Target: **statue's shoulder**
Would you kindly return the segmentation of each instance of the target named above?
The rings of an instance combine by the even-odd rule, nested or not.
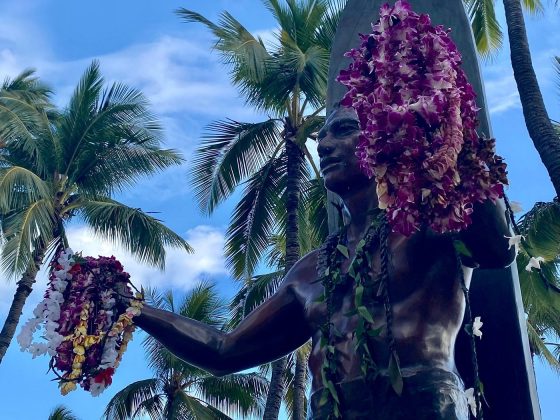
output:
[[[335,232],[327,237],[324,243],[318,248],[310,252],[301,258],[294,266],[288,275],[291,275],[300,282],[311,283],[316,283],[316,280],[322,277],[328,265],[329,256],[332,252],[333,248],[338,243],[340,232]]]
[[[289,284],[294,283],[300,284],[315,280],[317,277],[317,273],[316,269],[317,265],[317,261],[319,253],[319,248],[308,253],[298,260],[286,275],[285,283]]]

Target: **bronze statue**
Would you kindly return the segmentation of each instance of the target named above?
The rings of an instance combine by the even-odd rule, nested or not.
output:
[[[357,314],[352,314],[355,290],[351,283],[336,289],[335,301],[330,318],[335,336],[332,342],[337,354],[336,386],[341,417],[345,419],[469,419],[463,385],[455,367],[454,352],[455,341],[463,320],[465,303],[452,237],[423,230],[409,237],[391,233],[388,238],[389,276],[387,283],[392,306],[391,321],[393,344],[399,358],[403,382],[401,396],[397,395],[389,381],[387,369],[391,354],[387,340],[387,323],[386,302],[374,298],[366,301],[379,335],[370,342],[370,350],[377,372],[366,380],[361,369],[361,357],[356,351]],[[225,375],[275,360],[296,349],[311,338],[313,344],[309,365],[312,377],[312,391],[309,414],[311,419],[328,419],[332,413],[332,407],[320,400],[323,392],[322,366],[328,348],[320,343],[327,314],[327,303],[320,298],[325,292],[318,273],[320,249],[301,258],[288,274],[274,295],[245,318],[237,328],[227,334],[201,323],[146,305],[135,320],[136,324],[153,336],[181,359],[217,375]],[[367,178],[360,169],[355,151],[360,127],[356,113],[350,108],[338,108],[330,115],[319,135],[319,155],[326,188],[340,196],[352,217],[345,231],[345,242],[349,255],[341,264],[340,271],[345,273],[356,253],[356,247],[369,229],[378,207],[375,182]],[[508,250],[508,240],[504,237],[510,234],[502,204],[486,203],[475,205],[472,225],[459,235],[473,256],[461,266],[467,288],[474,268],[498,268],[510,265],[514,258],[514,249]],[[372,250],[369,285],[375,286],[375,279],[380,273],[380,248]]]

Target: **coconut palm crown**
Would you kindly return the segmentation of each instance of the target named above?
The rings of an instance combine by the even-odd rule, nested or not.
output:
[[[55,255],[57,250],[68,246],[64,228],[70,220],[77,216],[100,237],[118,242],[141,261],[163,268],[165,261],[165,246],[173,246],[192,252],[187,242],[156,219],[140,209],[129,207],[111,198],[111,195],[135,184],[141,177],[161,171],[170,166],[179,164],[183,161],[176,151],[161,148],[161,128],[155,117],[148,111],[148,102],[140,92],[118,83],[105,87],[97,62],[93,62],[84,73],[66,108],[59,112],[48,102],[48,93],[29,72],[6,84],[0,98],[0,136],[2,143],[0,154],[0,224],[2,236],[1,267],[11,277],[21,277],[6,321],[0,335],[0,361],[13,336],[25,301],[31,291],[38,271],[46,255]],[[21,94],[27,89],[32,92]]]
[[[270,116],[266,121],[255,123],[245,123],[227,119],[210,124],[194,157],[193,178],[195,193],[203,211],[210,214],[218,204],[230,196],[241,183],[245,182],[245,188],[232,216],[226,235],[226,259],[235,278],[249,280],[269,245],[271,236],[279,230],[279,221],[274,217],[281,212],[285,215],[286,246],[284,272],[288,271],[300,256],[298,228],[298,213],[303,182],[311,178],[310,167],[317,179],[320,175],[305,142],[323,125],[324,118],[319,115],[324,108],[331,45],[345,0],[262,0],[263,4],[272,14],[279,27],[273,31],[273,41],[267,46],[261,37],[253,35],[228,12],[223,12],[216,24],[196,12],[179,8],[178,13],[185,21],[203,24],[212,32],[215,42],[214,48],[230,71],[230,78],[248,105]],[[282,377],[286,367],[286,359],[281,359],[274,363],[269,396],[264,419],[277,419],[283,392]],[[297,418],[303,418],[303,396],[297,398]]]

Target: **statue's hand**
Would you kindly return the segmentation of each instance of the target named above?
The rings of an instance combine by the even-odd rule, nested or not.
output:
[[[128,286],[127,283],[121,282],[116,282],[116,294],[115,298],[117,306],[120,312],[125,312],[127,308],[131,306],[131,300],[135,299]]]

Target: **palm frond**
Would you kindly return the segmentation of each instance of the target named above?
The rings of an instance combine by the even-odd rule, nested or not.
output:
[[[48,417],[48,420],[78,420],[78,417],[75,416],[70,409],[62,405],[58,405],[60,406],[55,407]]]
[[[190,291],[188,292],[180,306],[178,313],[183,316],[202,322],[207,325],[213,326],[218,328],[221,327],[227,318],[227,308],[226,303],[219,295],[216,289],[216,285],[207,281],[203,281],[197,285]]]
[[[63,147],[64,163],[61,173],[68,175],[71,182],[75,182],[78,178],[88,175],[84,168],[90,168],[101,158],[106,158],[107,149],[114,149],[119,150],[131,145],[153,148],[159,145],[161,138],[161,127],[154,115],[148,111],[148,102],[141,92],[116,82],[103,92],[103,80],[99,72],[98,62],[93,62],[83,76],[79,86],[71,100],[69,108],[63,115],[60,125],[60,141]],[[130,163],[122,159],[121,163]],[[135,168],[127,168],[129,172]],[[122,154],[118,158],[123,159]],[[152,160],[151,166],[155,165]]]
[[[156,376],[162,378],[166,377],[171,372],[175,372],[179,373],[184,377],[194,377],[208,375],[205,371],[187,363],[180,359],[172,353],[169,350],[153,337],[148,335],[144,340],[143,344],[148,362],[148,367],[154,370]]]
[[[231,120],[216,121],[207,127],[207,131],[202,138],[202,143],[195,152],[193,160],[193,183],[196,197],[203,211],[211,213],[218,204],[230,195],[241,182],[260,168],[271,156],[281,139],[277,120],[270,119],[260,123],[242,123]]]
[[[329,52],[318,46],[312,46],[304,51],[293,40],[287,39],[282,44],[283,52],[269,65],[270,69],[268,81],[268,88],[266,97],[270,108],[275,104],[284,104],[296,89],[315,107],[323,106],[328,70]]]
[[[148,408],[154,411],[145,413],[149,415],[161,410],[161,403],[156,403],[154,399],[161,387],[158,379],[146,379],[144,380],[136,381],[117,392],[109,402],[102,416],[108,420],[125,420],[131,418],[138,413],[139,407],[144,410]],[[147,401],[151,401],[151,403],[142,405]]]
[[[321,23],[318,26],[315,36],[315,41],[317,45],[321,46],[324,50],[329,51],[331,50],[333,40],[334,40],[340,19],[340,18],[348,0],[330,0],[328,3],[327,11],[322,17]]]
[[[268,383],[265,378],[256,373],[249,373],[247,374],[236,374],[219,377],[209,376],[202,378],[196,382],[194,386],[198,395],[212,406],[230,415],[245,418],[248,416],[261,416],[264,406],[264,402],[268,389]]]
[[[72,95],[63,119],[61,120],[59,129],[61,138],[65,144],[64,151],[66,168],[61,168],[62,173],[68,173],[68,164],[72,163],[73,157],[80,146],[81,141],[83,141],[83,133],[87,132],[88,128],[91,124],[103,86],[104,80],[101,75],[99,67],[99,62],[93,61],[83,74],[79,82]]]
[[[140,402],[135,412],[134,417],[137,415],[146,415],[152,420],[159,420],[163,418],[163,415],[165,403],[165,397],[161,394],[157,394],[152,397],[144,400],[145,401]]]
[[[54,209],[50,200],[41,199],[32,203],[23,209],[14,212],[7,215],[0,220],[4,242],[2,249],[2,259],[1,266],[3,271],[10,277],[22,274],[29,266],[32,261],[35,249],[41,248],[45,252],[50,242],[54,239],[54,231],[57,224],[54,215]]]
[[[295,36],[297,32],[297,29],[294,24],[290,10],[283,1],[282,3],[277,0],[263,0],[264,5],[272,14],[282,30],[283,31],[292,36]]]
[[[522,0],[522,5],[525,10],[529,12],[534,14],[542,12],[544,9],[543,5],[541,1],[542,0]]]
[[[50,195],[49,186],[37,175],[28,169],[17,166],[0,169],[0,214],[6,214],[12,211],[17,210],[29,205],[33,202],[43,199],[47,199]]]
[[[503,36],[501,28],[495,13],[494,0],[465,0],[467,7],[478,52],[484,57],[488,58],[496,51],[500,49],[502,45]]]
[[[553,260],[560,255],[560,205],[557,201],[548,203],[542,202],[536,203],[532,209],[523,216],[519,223],[520,230],[527,240],[524,246],[528,247],[528,251],[535,256],[540,256],[549,261]]]
[[[173,400],[168,402],[163,418],[170,419],[199,420],[232,420],[231,418],[217,409],[194,397],[184,392],[179,392],[174,395]]]
[[[269,161],[248,180],[242,197],[234,211],[226,235],[225,251],[227,264],[236,278],[249,278],[252,274],[268,245],[268,239],[274,227],[274,211],[278,204],[278,197],[283,177],[285,177],[285,158],[281,157]]]
[[[548,348],[543,338],[529,322],[527,322],[527,328],[530,345],[535,355],[536,355],[540,358],[544,359],[545,362],[558,373],[560,373],[560,362],[555,356]]]
[[[81,191],[86,191],[92,195],[98,194],[109,195],[113,193],[135,185],[143,177],[157,173],[172,166],[180,164],[184,161],[177,151],[170,149],[162,149],[158,147],[148,147],[144,145],[140,145],[132,141],[121,144],[101,147],[91,155],[89,161],[84,161],[80,168],[74,175],[75,182]]]
[[[147,303],[152,306],[172,312],[176,312],[173,294],[171,290],[166,291],[162,292],[155,288],[148,287],[144,292],[145,298]]]
[[[238,292],[234,296],[230,304],[231,317],[228,323],[228,329],[233,328],[239,324],[247,315],[274,294],[283,278],[284,270],[279,270],[274,272],[255,276],[249,281],[245,282]]]
[[[0,88],[0,91],[12,93],[16,93],[23,99],[30,103],[34,103],[38,102],[44,105],[49,103],[52,92],[51,88],[42,82],[39,78],[35,76],[35,69],[29,68],[24,70],[18,75],[14,79],[6,78]]]
[[[51,106],[49,104],[30,102],[18,91],[0,91],[0,135],[3,151],[2,158],[7,162],[34,170],[40,175],[44,175],[51,166],[53,144],[50,140],[50,123],[46,116],[46,108]]]
[[[84,219],[97,235],[120,244],[140,260],[164,269],[165,265],[166,247],[174,247],[182,249],[189,253],[193,251],[189,244],[181,237],[168,228],[160,221],[137,208],[132,208],[109,198],[105,197],[94,199],[85,199],[80,203],[75,204]]]
[[[269,56],[262,39],[255,37],[240,23],[231,15],[227,12],[223,12],[217,25],[198,13],[183,8],[179,8],[176,12],[184,21],[203,24],[212,32],[215,38],[215,44],[214,48],[218,51],[223,62],[231,67],[232,82],[237,86],[244,81],[254,82],[258,82],[262,80],[266,71],[265,64]]]

